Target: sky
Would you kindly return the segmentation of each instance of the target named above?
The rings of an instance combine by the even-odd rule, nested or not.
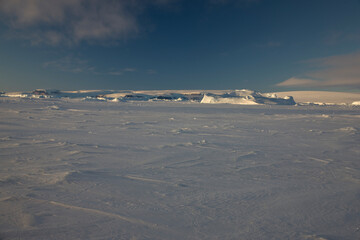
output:
[[[298,90],[360,91],[360,0],[171,0],[0,0],[0,91],[28,91],[38,88],[66,90],[87,89],[146,90],[159,89],[241,89],[245,88],[264,92]]]

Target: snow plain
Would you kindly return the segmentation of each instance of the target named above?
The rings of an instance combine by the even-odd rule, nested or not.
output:
[[[351,240],[360,238],[360,106],[350,105],[319,106],[202,104],[198,102],[144,101],[113,102],[99,101],[87,101],[69,98],[47,98],[43,99],[0,97],[0,239],[230,239],[264,239]]]
[[[278,96],[281,97],[290,96],[294,97],[297,102],[302,103],[316,103],[332,105],[338,105],[351,104],[355,102],[358,102],[360,98],[360,94],[358,93],[349,93],[339,92],[317,91],[291,91],[289,92],[280,92],[274,93]]]

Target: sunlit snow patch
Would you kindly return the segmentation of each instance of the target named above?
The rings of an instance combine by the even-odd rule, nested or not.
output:
[[[271,94],[262,94],[258,92],[250,90],[242,89],[244,90],[238,90],[220,95],[210,94],[205,94],[200,103],[216,103],[214,104],[225,103],[231,104],[250,105],[266,104],[285,105],[294,105],[296,104],[292,96],[287,96],[281,99],[274,94],[270,95]]]

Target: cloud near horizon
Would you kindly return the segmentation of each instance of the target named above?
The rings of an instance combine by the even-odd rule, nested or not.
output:
[[[315,67],[320,69],[309,72],[303,75],[305,77],[293,77],[286,80],[275,85],[282,87],[351,87],[360,88],[360,51],[353,53],[349,54],[326,57],[327,58],[314,59],[306,61],[310,66]]]

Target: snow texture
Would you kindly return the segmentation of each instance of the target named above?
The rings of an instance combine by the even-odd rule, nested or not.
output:
[[[201,92],[135,92],[103,91],[103,101],[97,99],[98,92],[81,91],[61,93],[68,96],[54,97],[39,91],[37,96],[46,96],[42,98],[0,97],[0,239],[235,239],[338,239],[347,240],[360,239],[360,108],[356,105],[291,105],[277,105],[262,103],[257,105],[201,104]],[[126,95],[139,96],[173,96],[173,99],[156,99],[152,101],[124,100]],[[234,98],[240,101],[242,93],[236,92],[230,96],[220,91],[214,91],[207,95],[215,99]],[[188,100],[172,101],[186,95]],[[267,100],[276,99],[275,95],[265,96]],[[255,93],[243,93],[248,97]]]

